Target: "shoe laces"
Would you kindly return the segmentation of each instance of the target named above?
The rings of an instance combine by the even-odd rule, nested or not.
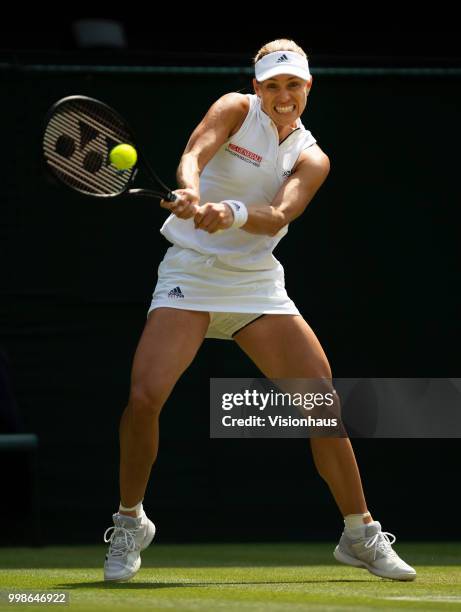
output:
[[[368,539],[364,544],[364,548],[370,548],[374,547],[374,560],[376,560],[376,556],[378,551],[379,551],[386,555],[391,556],[396,556],[395,552],[392,548],[392,544],[394,544],[396,540],[396,536],[389,532],[384,532],[380,531]]]
[[[135,550],[136,546],[135,536],[134,538],[135,529],[130,530],[119,526],[112,526],[107,529],[104,534],[104,542],[110,543],[108,555],[114,557],[122,557]],[[111,535],[108,537],[106,536],[112,531]]]

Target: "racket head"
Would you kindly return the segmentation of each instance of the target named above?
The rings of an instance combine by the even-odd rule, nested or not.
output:
[[[60,99],[52,106],[46,115],[42,143],[43,154],[47,169],[65,185],[85,195],[104,198],[118,196],[126,192],[137,171],[137,164],[127,170],[120,170],[111,164],[109,157],[110,151],[119,144],[128,144],[136,148],[134,138],[129,127],[119,114],[106,104],[90,97],[75,95]]]

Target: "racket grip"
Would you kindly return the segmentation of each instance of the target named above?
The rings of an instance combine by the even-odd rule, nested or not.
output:
[[[168,192],[164,198],[166,200],[172,202],[176,201],[178,199],[177,195],[170,191],[171,192]]]

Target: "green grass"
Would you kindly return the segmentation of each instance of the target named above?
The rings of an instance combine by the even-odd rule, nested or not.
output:
[[[59,606],[6,604],[5,595],[7,591],[35,590],[47,592],[69,592],[70,606],[63,608],[72,611],[147,611],[246,612],[351,611],[380,610],[390,612],[397,610],[444,611],[461,610],[461,543],[400,544],[396,551],[419,571],[417,580],[411,584],[379,579],[364,571],[340,565],[332,559],[332,544],[267,544],[153,545],[143,553],[143,566],[135,578],[129,583],[102,583],[102,567],[106,547],[61,547],[38,549],[14,548],[0,548],[0,589],[3,593],[0,610],[56,610]]]

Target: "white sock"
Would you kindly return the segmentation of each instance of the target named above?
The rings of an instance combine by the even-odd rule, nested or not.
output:
[[[364,519],[371,516],[369,512],[361,514],[350,514],[344,517],[344,521],[346,530],[350,530],[363,529],[366,525]]]
[[[141,515],[143,511],[143,507],[142,504],[143,500],[142,499],[139,503],[132,507],[124,507],[120,501],[119,508],[119,512],[121,511],[126,512],[131,511],[135,511],[136,513],[136,517],[142,516]]]

